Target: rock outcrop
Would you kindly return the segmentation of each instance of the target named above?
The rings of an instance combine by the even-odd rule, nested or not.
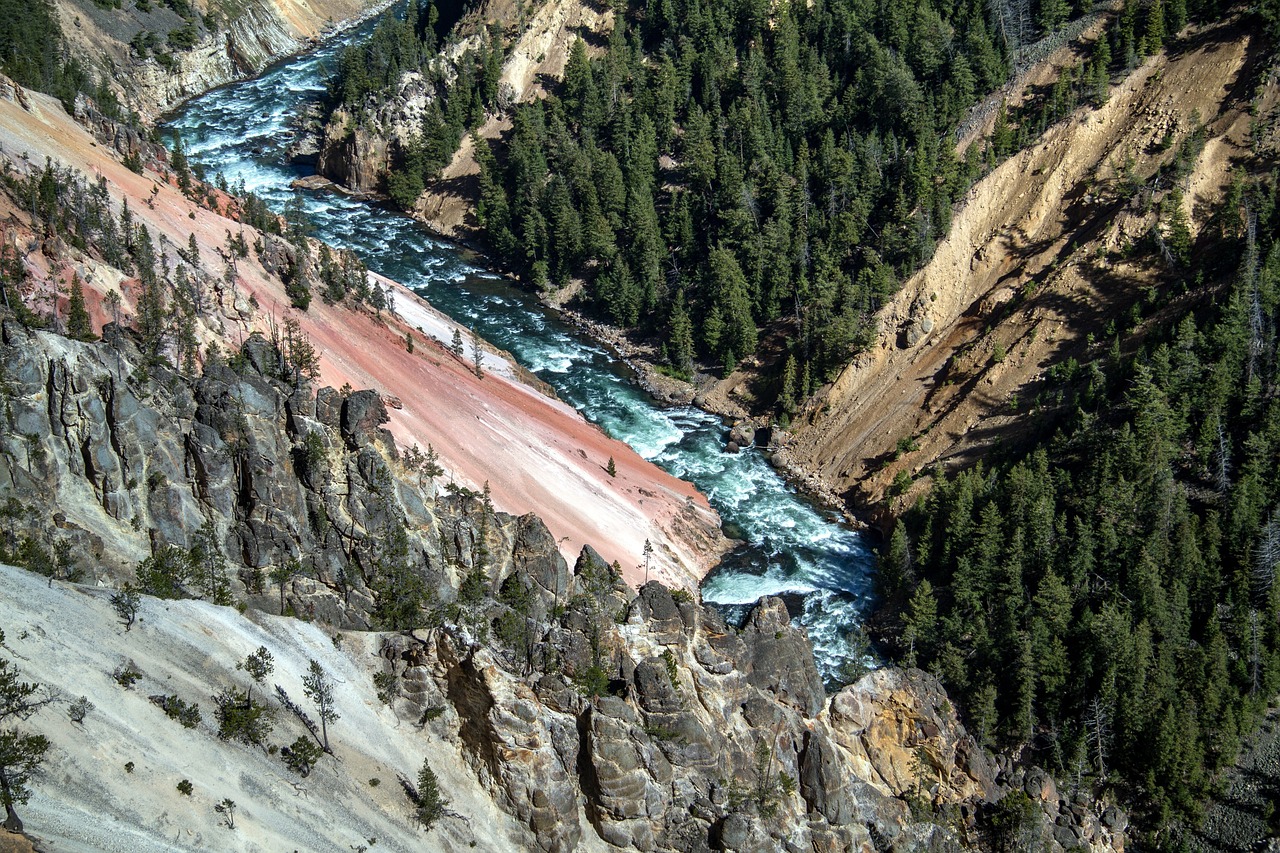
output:
[[[182,273],[201,309],[191,318],[196,342],[189,361],[201,362],[210,344],[218,351],[237,350],[256,331],[268,338],[291,321],[319,356],[317,384],[373,390],[387,403],[388,429],[399,448],[435,448],[448,480],[478,493],[488,481],[495,506],[518,516],[536,511],[570,560],[587,543],[635,574],[646,539],[652,543],[654,576],[674,586],[692,587],[729,546],[704,496],[585,421],[579,413],[532,383],[510,359],[481,345],[484,378],[477,377],[470,356],[461,359],[444,342],[467,331],[394,282],[367,273],[352,257],[329,251],[329,278],[325,279],[325,249],[311,242],[301,253],[293,243],[247,225],[244,204],[196,181],[184,194],[169,165],[152,145],[134,149],[129,134],[99,116],[91,122],[100,144],[47,96],[0,87],[0,142],[17,175],[26,175],[50,159],[61,165],[59,183],[85,187],[91,174],[100,217],[120,223],[126,201],[133,228],[146,228],[158,254],[169,257],[171,279]],[[0,191],[0,215],[12,214],[6,240],[23,258],[29,277],[23,296],[32,304],[56,306],[59,317],[66,317],[69,281],[79,276],[95,333],[113,318],[135,323],[143,288],[130,259],[121,260],[109,233],[99,230],[73,240],[44,237],[45,223],[32,221],[29,207]],[[292,309],[285,283],[300,263],[314,285],[307,310]],[[113,151],[119,148],[144,155],[142,175],[126,168]],[[384,309],[376,311],[351,295],[376,289]],[[335,299],[329,289],[336,281],[348,298]],[[616,478],[604,469],[610,456],[616,460]]]
[[[182,15],[175,11],[185,4],[126,4],[119,8],[89,0],[56,0],[55,4],[72,53],[86,66],[105,76],[130,109],[136,110],[143,121],[150,123],[183,100],[223,84],[255,74],[275,60],[315,44],[322,39],[389,7],[394,0],[245,0],[232,4],[191,4],[192,10]]]
[[[462,772],[511,820],[522,847],[542,850],[615,849],[699,851],[938,849],[987,832],[994,802],[1016,788],[1042,805],[1033,818],[1056,852],[1068,836],[1096,850],[1121,848],[1121,837],[1085,805],[1060,798],[1047,776],[996,764],[965,732],[935,679],[917,671],[880,670],[828,698],[803,629],[793,628],[782,600],[765,598],[736,629],[689,594],[650,581],[636,593],[589,547],[570,569],[541,520],[495,512],[475,493],[442,494],[424,471],[397,453],[380,394],[311,390],[272,379],[273,344],[251,337],[237,360],[212,362],[197,380],[143,361],[130,338],[109,325],[102,344],[82,344],[7,321],[0,336],[5,408],[12,419],[0,439],[0,494],[8,498],[3,546],[40,572],[113,586],[132,579],[135,562],[176,547],[202,568],[183,584],[188,593],[216,598],[205,572],[220,572],[234,599],[260,611],[292,613],[337,629],[419,628],[381,636],[374,644],[378,689],[412,739],[421,727],[446,741]]]

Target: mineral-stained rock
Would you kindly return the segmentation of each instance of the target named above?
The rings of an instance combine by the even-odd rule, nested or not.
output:
[[[936,803],[950,803],[970,799],[989,799],[995,794],[994,771],[990,761],[965,732],[937,679],[918,670],[885,669],[876,671],[839,692],[831,701],[831,720],[837,741],[847,749],[861,777],[888,795],[903,798],[922,784]]]

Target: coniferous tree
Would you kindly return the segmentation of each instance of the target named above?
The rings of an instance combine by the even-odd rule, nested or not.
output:
[[[67,335],[74,339],[84,341],[92,341],[96,339],[85,303],[82,284],[77,273],[73,276],[69,291],[69,300],[67,324]]]
[[[16,726],[54,700],[42,685],[20,681],[18,669],[7,659],[0,658],[0,804],[5,808],[6,816],[3,826],[12,832],[21,832],[23,828],[15,807],[26,803],[31,795],[28,785],[42,764],[50,743],[44,735],[26,733]],[[0,647],[4,642],[4,633],[0,630]]]
[[[322,746],[325,752],[332,754],[327,735],[327,725],[340,719],[336,709],[333,682],[316,660],[310,660],[307,674],[303,678],[304,693],[313,704],[320,719],[322,735]]]

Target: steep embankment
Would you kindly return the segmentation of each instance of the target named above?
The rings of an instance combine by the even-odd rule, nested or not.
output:
[[[827,850],[953,850],[963,837],[981,840],[994,825],[989,803],[1014,790],[1032,792],[1017,832],[1048,850],[1123,851],[1123,841],[1084,804],[1061,798],[1043,771],[1000,772],[964,731],[934,678],[918,671],[878,670],[827,701],[804,640],[777,599],[763,601],[741,631],[725,627],[716,615],[650,584],[638,595],[602,579],[589,558],[571,576],[562,562],[531,587],[528,617],[547,646],[529,662],[498,645],[481,643],[455,625],[405,634],[331,634],[316,625],[192,601],[141,600],[136,624],[125,632],[103,590],[66,585],[0,565],[0,615],[6,630],[4,657],[14,659],[24,679],[48,685],[58,701],[22,725],[51,739],[44,772],[22,814],[28,831],[58,851],[365,849],[444,849],[582,851],[618,849],[775,851],[787,847]],[[276,684],[310,710],[301,681],[313,660],[333,684],[335,717],[327,729],[333,751],[306,778],[288,769],[273,749],[309,735],[272,695]],[[258,747],[219,738],[210,693],[249,688],[275,711],[274,726]],[[416,779],[424,758],[437,776],[449,810],[427,834],[417,828],[396,777]],[[594,658],[602,676],[620,685],[589,699],[560,673],[582,673]],[[187,729],[148,700],[154,694],[201,706],[203,720]],[[261,645],[272,655],[274,670],[258,688],[236,666]],[[77,725],[68,718],[67,703],[83,695],[94,705]],[[235,801],[234,828],[213,807],[225,799]],[[130,688],[114,676],[128,668],[139,674]],[[570,606],[554,607],[550,588],[562,590]],[[176,789],[184,778],[193,784],[189,796]]]
[[[314,299],[308,312],[292,311],[278,271],[291,249],[278,238],[257,232],[191,201],[171,182],[167,168],[136,175],[103,149],[50,98],[11,89],[0,101],[0,140],[15,167],[24,172],[49,158],[106,185],[116,216],[126,198],[136,222],[149,228],[158,253],[171,259],[194,238],[200,260],[196,277],[212,305],[198,327],[200,342],[234,347],[253,331],[268,333],[286,317],[294,317],[320,354],[320,384],[376,389],[391,405],[389,428],[402,445],[435,446],[450,479],[478,490],[488,481],[497,508],[518,514],[535,512],[545,520],[570,557],[587,543],[623,566],[629,577],[638,570],[646,538],[654,544],[656,575],[675,586],[692,587],[725,549],[715,513],[691,486],[664,473],[623,444],[610,439],[566,405],[515,379],[516,367],[497,354],[485,353],[483,380],[472,372],[472,357],[458,358],[442,342],[451,338],[454,325],[404,288],[391,288],[397,317]],[[6,237],[35,273],[38,291],[63,286],[76,272],[85,283],[87,302],[100,321],[109,314],[103,299],[112,290],[122,295],[121,315],[128,323],[138,314],[139,283],[111,267],[55,240],[42,242],[33,233],[28,211],[11,209],[15,224]],[[229,247],[234,233],[262,248],[239,262]],[[235,208],[226,198],[215,196],[221,212]],[[617,477],[606,474],[608,458],[615,459]],[[405,344],[407,334],[416,341],[412,353]]]
[[[552,0],[527,8],[506,0],[478,3],[458,24],[437,62],[455,62],[467,52],[484,47],[491,25],[503,25],[508,37],[498,85],[500,103],[509,105],[546,96],[546,82],[562,78],[572,43],[581,35],[601,39],[612,30],[613,9],[573,0]],[[370,97],[365,104],[338,107],[327,119],[320,133],[317,172],[356,192],[380,192],[393,159],[421,133],[421,118],[429,101],[438,96],[417,71],[403,76],[391,98]],[[479,170],[471,135],[467,135],[414,207],[414,215],[447,238],[467,241],[479,235],[474,213],[478,195]],[[511,129],[510,116],[503,110],[488,116],[474,132],[481,139],[493,140]]]
[[[388,8],[395,0],[205,0],[118,4],[120,8],[88,0],[54,0],[71,54],[112,82],[129,109],[135,109],[147,124],[186,98],[259,71],[274,60],[300,50],[347,25]]]
[[[53,744],[31,802],[19,810],[29,832],[48,849],[61,851],[292,850],[364,849],[419,850],[425,839],[396,776],[416,778],[425,758],[436,772],[454,810],[472,822],[444,819],[427,840],[450,849],[506,850],[520,834],[514,818],[502,812],[459,755],[459,742],[414,727],[376,699],[373,683],[382,635],[345,633],[339,644],[319,625],[191,601],[143,600],[138,622],[127,634],[116,620],[106,590],[54,585],[19,569],[0,567],[0,613],[7,637],[4,655],[15,661],[25,680],[48,685],[65,702],[85,695],[94,706],[80,725],[72,723],[61,701],[22,726],[43,733]],[[219,740],[209,697],[226,687],[242,689],[252,682],[235,666],[262,645],[274,656],[275,672],[256,693],[260,698],[278,683],[297,701],[304,702],[301,680],[314,659],[335,682],[338,719],[330,729],[335,758],[324,758],[306,779],[298,776],[265,749]],[[150,695],[170,695],[201,706],[203,721],[193,729],[185,728],[149,700]],[[307,732],[294,719],[280,716],[271,741],[286,745]],[[213,807],[227,797],[235,802],[235,829],[228,828]],[[129,664],[142,675],[129,690],[117,683],[112,673]],[[184,778],[193,784],[190,796],[176,789]]]
[[[1151,177],[1172,159],[1183,140],[1203,121],[1206,141],[1188,176],[1185,206],[1195,232],[1223,196],[1234,160],[1249,148],[1248,82],[1261,40],[1234,19],[1188,34],[1177,50],[1152,57],[1112,89],[1109,100],[1100,108],[1081,108],[973,187],[931,260],[879,314],[879,339],[802,410],[781,460],[817,474],[824,484],[862,505],[880,500],[901,471],[917,477],[938,461],[958,465],[1017,437],[1032,401],[1043,387],[1046,369],[1093,346],[1108,346],[1104,329],[1158,279],[1155,271],[1127,260],[1128,249],[1148,234],[1156,218],[1149,187]]]

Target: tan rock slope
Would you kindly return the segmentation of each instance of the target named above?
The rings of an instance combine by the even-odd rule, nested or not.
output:
[[[1248,92],[1242,86],[1261,44],[1235,18],[1189,34],[1175,52],[1152,57],[1115,87],[1101,108],[1081,108],[975,185],[956,214],[950,232],[930,261],[879,314],[879,339],[803,409],[781,460],[816,473],[823,484],[863,506],[880,500],[900,471],[919,477],[938,460],[950,467],[970,461],[998,444],[1017,441],[1020,425],[1050,366],[1069,357],[1083,357],[1090,333],[1105,348],[1104,329],[1153,281],[1151,273],[1126,260],[1126,250],[1148,232],[1156,218],[1138,195],[1121,194],[1122,172],[1131,157],[1131,180],[1143,186],[1201,121],[1208,139],[1190,175],[1186,201],[1194,230],[1224,194],[1233,160],[1249,146]]]
[[[305,313],[291,310],[280,281],[252,256],[229,271],[234,285],[219,292],[216,309],[201,331],[203,341],[235,346],[255,330],[264,332],[293,315],[321,354],[321,385],[376,389],[389,403],[392,432],[403,447],[434,445],[451,480],[478,490],[488,481],[496,508],[518,515],[532,511],[543,518],[570,560],[588,543],[610,561],[619,561],[628,579],[637,580],[646,539],[654,544],[654,575],[673,586],[692,588],[726,548],[715,513],[691,485],[670,476],[588,423],[574,409],[517,379],[518,368],[498,353],[483,353],[484,379],[474,376],[469,344],[466,359],[455,356],[442,342],[451,340],[454,325],[411,292],[389,281],[398,318],[324,303],[317,297]],[[166,251],[172,261],[193,235],[211,280],[222,281],[227,273],[227,241],[242,225],[190,201],[161,173],[134,174],[64,113],[55,99],[7,86],[0,100],[0,146],[19,171],[43,167],[46,157],[105,183],[115,210],[126,197],[136,220],[150,228],[158,252]],[[102,324],[104,295],[113,289],[122,294],[125,323],[134,314],[137,285],[112,268],[82,255],[67,261],[51,259],[21,223],[28,220],[26,211],[4,211],[19,226],[4,229],[46,291],[66,285],[75,271],[86,284],[86,298]],[[281,241],[243,228],[248,244],[263,240],[268,248]],[[608,458],[615,459],[617,477],[607,476]],[[416,342],[411,354],[404,343],[410,333]]]
[[[157,0],[149,13],[140,12],[132,2],[119,9],[104,8],[91,0],[54,0],[71,53],[112,80],[130,108],[136,109],[147,124],[185,99],[231,81],[258,72],[274,60],[303,49],[330,34],[389,7],[394,0],[239,0],[233,3],[210,0],[193,0],[192,5],[204,16],[212,15],[219,25],[204,34],[190,50],[173,50],[174,68],[165,68],[154,57],[140,58],[130,48],[130,42],[138,33],[155,32],[163,46],[168,31],[182,27],[186,23]]]

